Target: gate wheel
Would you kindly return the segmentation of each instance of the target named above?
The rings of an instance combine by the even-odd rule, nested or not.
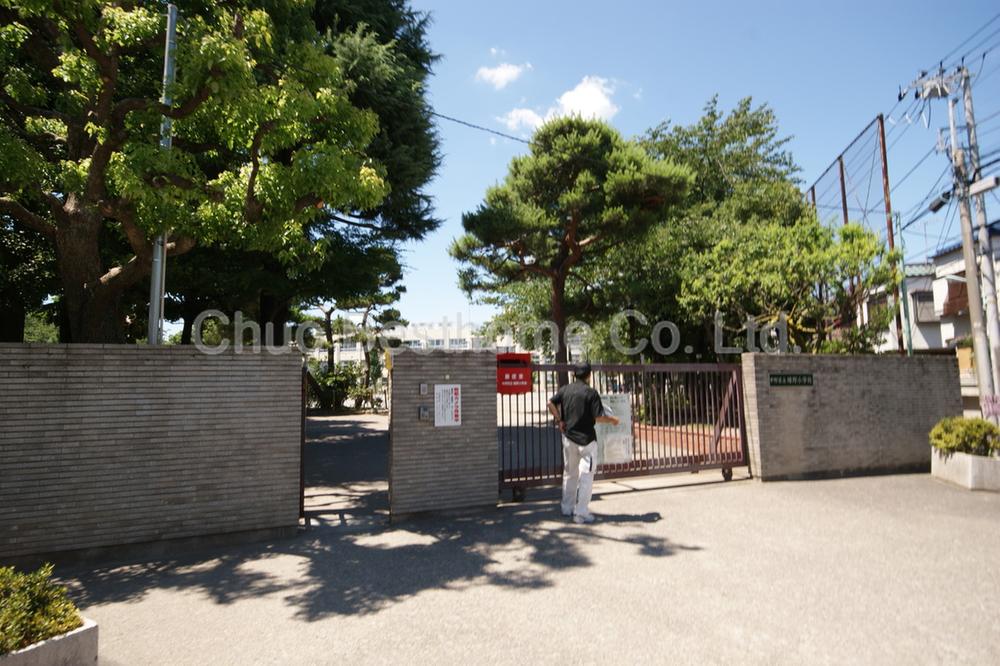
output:
[[[732,468],[722,468],[722,474],[725,481],[731,481],[733,476],[733,472]]]
[[[525,500],[525,496],[526,492],[524,487],[513,487],[512,490],[512,501],[517,502],[522,502]]]

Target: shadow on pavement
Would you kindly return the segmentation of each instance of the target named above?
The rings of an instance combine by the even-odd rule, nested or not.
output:
[[[629,529],[660,520],[659,513],[602,515],[598,527],[574,525],[560,516],[557,507],[545,505],[502,508],[459,517],[418,519],[396,527],[360,530],[320,525],[294,538],[269,544],[231,548],[220,554],[190,554],[177,558],[102,567],[75,574],[63,572],[62,579],[80,606],[138,600],[154,590],[181,590],[204,594],[218,605],[265,595],[281,594],[300,620],[311,621],[330,616],[373,613],[425,590],[458,590],[475,586],[536,589],[552,586],[559,571],[592,566],[582,547],[601,542],[615,542],[636,548],[634,553],[652,557],[668,557],[683,551],[697,551],[698,547],[675,544],[658,536]]]
[[[188,551],[179,557],[59,572],[80,606],[139,600],[154,590],[176,590],[202,594],[223,605],[266,595],[281,595],[300,620],[311,621],[330,616],[373,613],[425,590],[460,589],[490,585],[505,588],[543,588],[551,586],[559,571],[592,566],[584,546],[604,542],[623,544],[642,556],[663,557],[700,548],[676,544],[645,531],[644,526],[662,519],[659,513],[600,515],[597,526],[576,525],[560,516],[557,502],[515,504],[467,515],[427,517],[388,527],[387,475],[388,441],[383,417],[325,418],[310,418],[306,451],[308,528],[292,539],[197,553]]]
[[[373,525],[384,524],[388,522],[388,463],[389,447],[386,417],[371,415],[358,415],[351,417],[310,417],[307,423],[307,444],[305,450],[306,489],[305,508],[309,524]]]

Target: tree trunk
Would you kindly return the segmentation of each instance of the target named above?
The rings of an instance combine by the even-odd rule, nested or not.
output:
[[[567,350],[564,343],[566,323],[566,318],[564,302],[566,276],[560,275],[552,278],[551,313],[552,322],[556,325],[556,331],[552,341],[555,363],[559,364],[568,362]],[[558,386],[564,386],[569,382],[567,373],[556,372]]]
[[[0,342],[10,342],[19,343],[24,341],[24,337],[26,310],[24,303],[17,299],[5,300],[0,316]]]
[[[335,351],[333,336],[332,320],[333,308],[324,312],[324,332],[326,341],[328,346],[327,359],[327,372],[333,372],[336,364]]]
[[[99,239],[100,221],[83,220],[64,226],[57,231],[55,240],[57,263],[62,283],[66,322],[69,339],[63,341],[75,343],[121,343],[125,341],[125,323],[121,313],[121,295],[124,288],[131,285],[120,283],[109,286],[99,280],[104,274],[100,256]],[[149,274],[148,267],[138,275]]]
[[[270,344],[276,347],[286,345],[284,325],[288,322],[290,315],[290,299],[283,298],[262,290],[259,300],[259,309],[261,332],[264,337],[265,344]],[[266,327],[268,323],[272,324],[273,332],[273,337],[269,342],[266,333]]]
[[[193,323],[194,323],[195,316],[191,316],[191,314],[186,312],[183,317],[183,325],[181,335],[181,345],[188,345],[192,344]]]

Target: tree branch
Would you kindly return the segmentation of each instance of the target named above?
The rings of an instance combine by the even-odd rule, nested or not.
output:
[[[75,122],[73,118],[67,114],[55,110],[42,108],[24,104],[16,100],[7,93],[3,83],[3,77],[0,77],[0,99],[9,107],[13,110],[25,116],[34,116],[45,117],[60,120],[69,125]]]
[[[264,136],[277,124],[273,119],[263,123],[259,126],[253,137],[250,149],[251,169],[248,179],[244,207],[244,216],[249,221],[258,221],[263,213],[263,206],[255,195],[255,186],[260,166],[260,149]]]
[[[317,207],[323,203],[323,200],[319,197],[313,194],[308,194],[302,196],[297,199],[294,205],[294,212],[297,213],[309,207]]]
[[[26,227],[41,234],[49,239],[55,239],[56,227],[42,217],[30,211],[17,201],[6,197],[0,197],[0,212],[9,215]]]
[[[384,230],[381,226],[369,223],[348,219],[334,214],[330,214],[330,218],[340,223],[355,227],[380,232]]]
[[[152,250],[151,245],[146,235],[134,222],[131,218],[118,218],[124,233],[131,247],[137,258],[143,259],[147,259],[151,256]]]
[[[156,110],[162,115],[175,120],[186,118],[195,112],[206,100],[210,98],[212,93],[211,84],[223,74],[218,67],[212,67],[209,71],[209,76],[192,96],[181,104],[174,107],[168,106],[158,101],[145,98],[126,98],[117,103],[112,112],[112,118],[116,124],[121,124],[125,119],[128,113],[135,111]]]
[[[165,246],[165,251],[168,256],[175,256],[183,254],[193,249],[196,245],[196,240],[193,238],[184,236],[180,236],[168,242]]]
[[[116,78],[116,67],[112,56],[101,51],[94,41],[93,37],[80,19],[73,21],[73,31],[77,39],[89,57],[96,62],[103,76],[109,78]]]
[[[220,202],[224,200],[225,196],[223,192],[198,183],[192,180],[177,174],[163,173],[148,173],[142,178],[151,186],[157,188],[162,188],[171,185],[180,189],[191,190],[200,190],[205,194],[213,201]]]

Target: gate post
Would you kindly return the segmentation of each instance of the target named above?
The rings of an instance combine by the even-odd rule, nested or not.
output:
[[[395,521],[416,513],[496,505],[499,496],[497,438],[496,355],[487,351],[427,351],[401,350],[394,354],[391,380],[390,459],[389,487],[390,499],[390,520]]]

